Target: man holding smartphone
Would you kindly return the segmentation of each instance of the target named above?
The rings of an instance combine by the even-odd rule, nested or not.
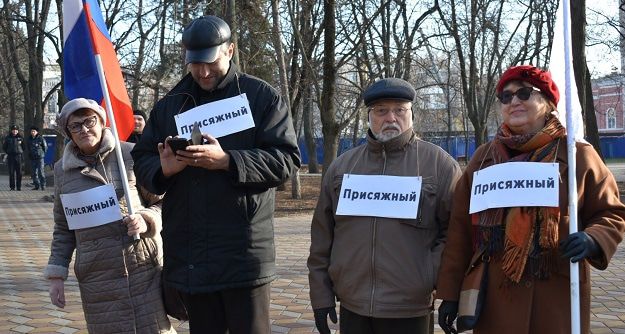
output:
[[[186,62],[189,72],[153,109],[141,139],[132,152],[138,182],[154,193],[165,193],[162,213],[163,217],[164,265],[163,282],[180,293],[188,312],[191,333],[269,333],[269,283],[276,277],[273,229],[274,188],[287,180],[294,169],[300,167],[300,157],[288,107],[275,89],[262,80],[238,71],[232,60],[234,46],[230,40],[230,28],[223,20],[215,16],[203,16],[192,21],[184,30],[182,42],[186,50]],[[255,127],[216,138],[209,133],[202,133],[203,145],[191,144],[183,150],[173,151],[167,142],[178,134],[174,116],[200,105],[233,97],[246,93]]]

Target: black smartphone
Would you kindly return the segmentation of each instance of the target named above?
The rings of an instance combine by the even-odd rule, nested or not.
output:
[[[177,150],[185,150],[187,146],[191,145],[190,144],[189,140],[188,140],[184,138],[170,138],[167,142],[170,147],[175,154]]]

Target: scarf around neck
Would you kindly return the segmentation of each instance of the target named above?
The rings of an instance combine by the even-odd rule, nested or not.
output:
[[[476,249],[485,248],[490,255],[501,254],[503,272],[510,281],[518,283],[524,275],[545,279],[554,268],[557,254],[558,238],[559,208],[545,207],[511,207],[507,208],[495,208],[472,214],[472,222]],[[546,124],[539,132],[521,135],[514,135],[506,124],[502,125],[492,143],[494,164],[517,161],[546,162],[555,162],[559,140],[566,135],[566,130],[554,115],[550,114],[546,120]]]

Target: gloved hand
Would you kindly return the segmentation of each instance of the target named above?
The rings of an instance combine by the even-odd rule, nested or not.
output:
[[[456,334],[458,333],[456,329],[453,324],[458,314],[458,301],[446,301],[444,300],[441,304],[438,309],[438,321],[439,325],[443,331],[447,334]]]
[[[328,314],[331,321],[336,324],[338,320],[336,312],[335,307],[328,307],[326,308],[319,308],[313,310],[314,313],[315,325],[320,334],[330,334],[330,331],[327,320]]]
[[[585,232],[577,232],[572,234],[565,240],[560,242],[560,252],[562,253],[562,257],[566,258],[570,258],[570,261],[575,263],[585,258],[589,258],[597,256],[599,254],[600,250],[599,246],[590,235]]]

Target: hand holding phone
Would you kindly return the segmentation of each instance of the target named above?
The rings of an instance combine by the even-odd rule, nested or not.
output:
[[[188,140],[184,138],[180,138],[176,137],[177,138],[170,138],[167,142],[171,149],[174,154],[179,150],[186,150],[186,147],[190,145],[189,140]]]

